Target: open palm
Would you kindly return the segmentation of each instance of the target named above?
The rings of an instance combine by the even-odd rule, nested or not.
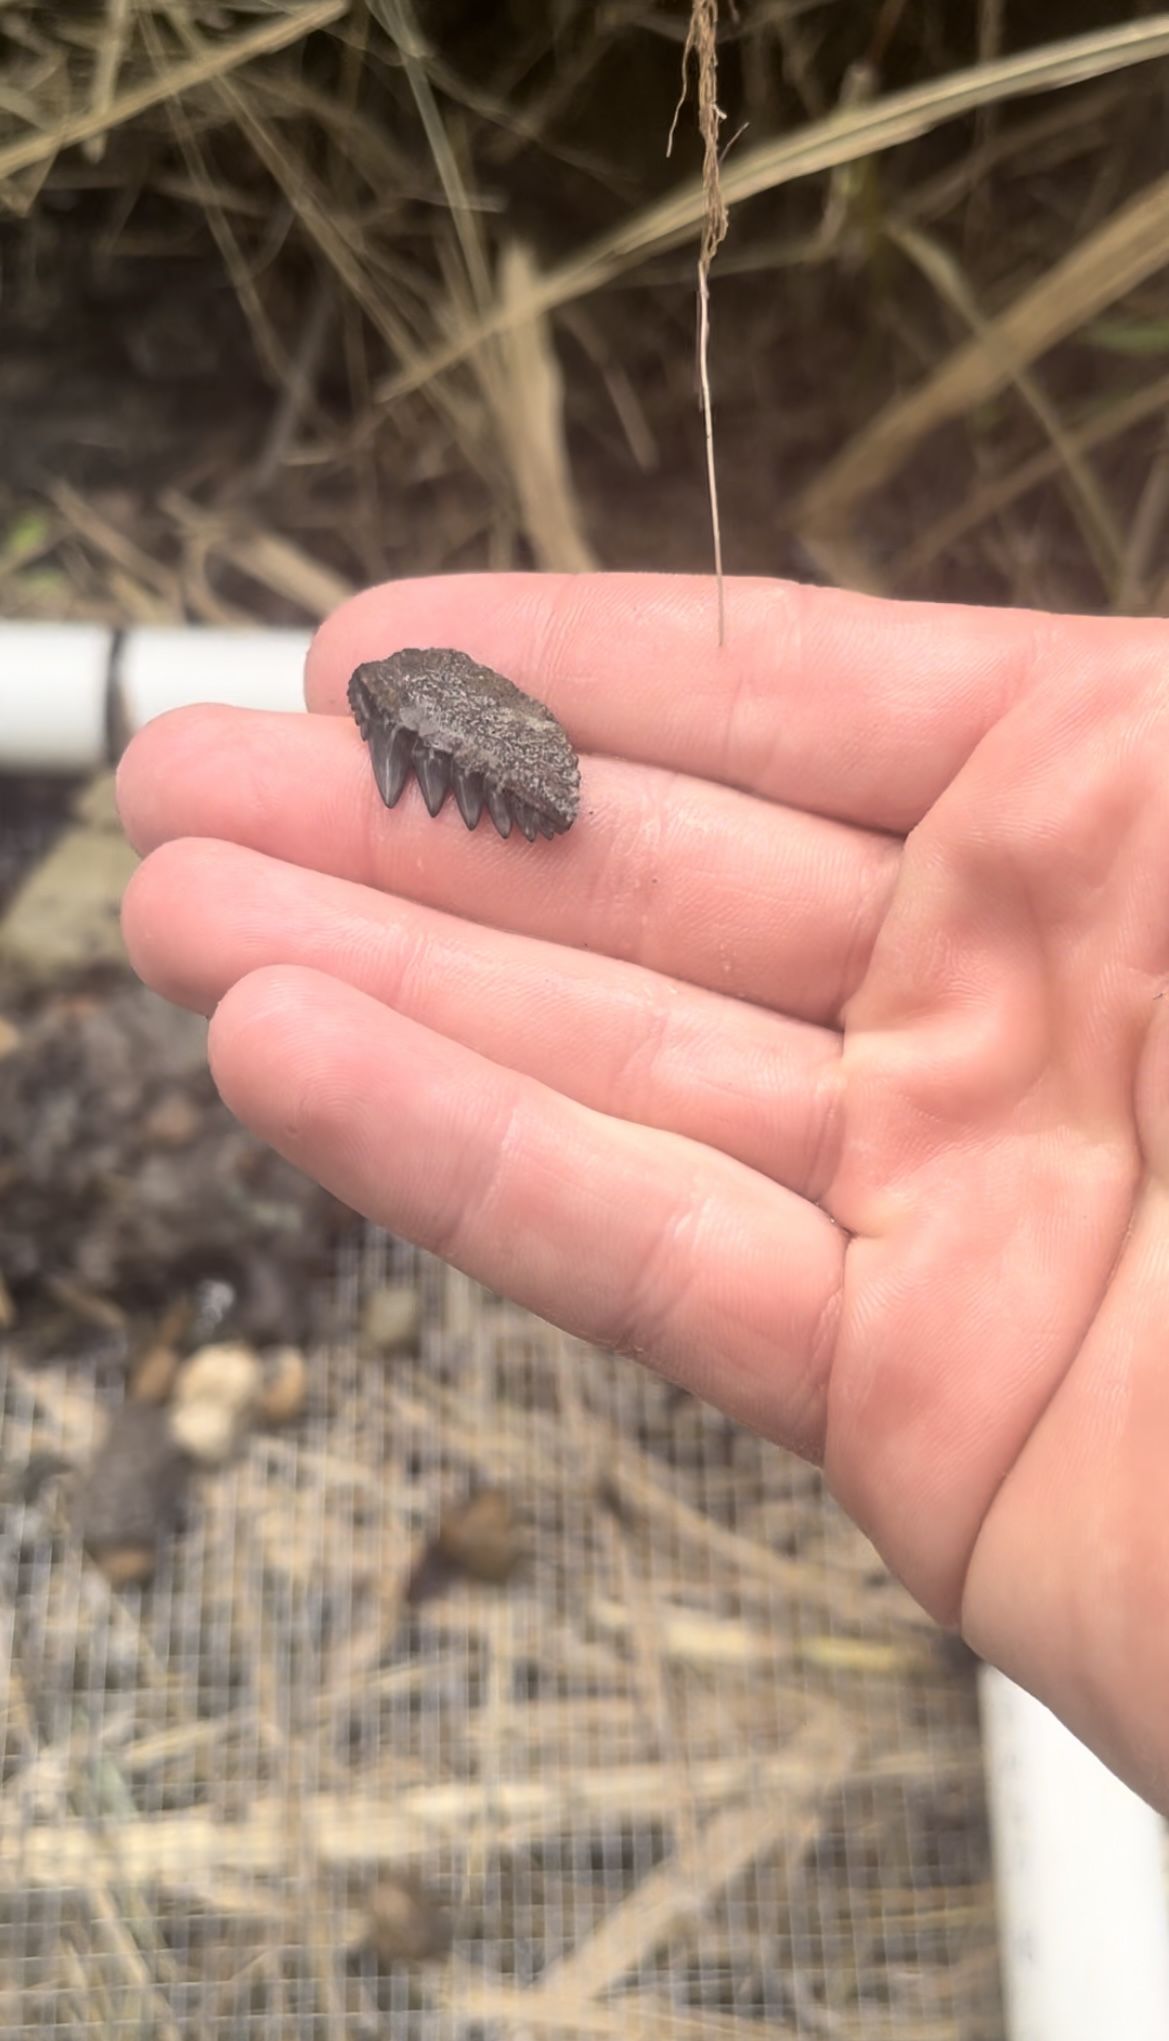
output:
[[[126,898],[126,937],[139,972],[167,996],[210,1012],[216,1082],[239,1117],[352,1205],[573,1330],[636,1355],[756,1427],[822,1461],[835,1490],[925,1606],[1043,1697],[1153,1800],[1169,1801],[1169,1518],[1160,1487],[1169,1453],[1169,937],[1169,676],[1163,627],[887,604],[765,581],[729,585],[727,646],[715,648],[711,585],[683,579],[531,576],[404,583],[360,596],[323,627],[310,655],[306,719],[206,709],[165,717],[137,738],[121,767],[122,814],[146,860]],[[548,700],[583,753],[581,819],[552,844],[467,833],[452,803],[431,821],[415,787],[387,812],[343,696],[352,666],[406,644],[458,644]]]

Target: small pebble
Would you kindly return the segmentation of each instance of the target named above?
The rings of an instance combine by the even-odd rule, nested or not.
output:
[[[454,1577],[461,1575],[482,1583],[501,1586],[509,1579],[524,1556],[524,1544],[512,1501],[503,1489],[483,1489],[442,1517],[437,1531],[416,1560],[405,1589],[405,1601],[414,1607],[442,1591]]]
[[[171,1413],[171,1435],[178,1447],[202,1467],[217,1467],[226,1464],[236,1454],[246,1429],[237,1412],[207,1399],[199,1399],[174,1408]]]
[[[403,1285],[387,1285],[374,1290],[365,1301],[361,1316],[361,1333],[364,1344],[384,1353],[416,1348],[421,1318],[421,1300],[417,1289]]]
[[[309,1388],[309,1371],[305,1356],[297,1347],[283,1346],[270,1351],[264,1358],[262,1383],[256,1407],[257,1420],[270,1425],[279,1425],[293,1422],[302,1415],[307,1403]]]
[[[227,1343],[201,1348],[180,1368],[175,1384],[170,1414],[171,1436],[180,1449],[204,1465],[220,1465],[235,1453],[253,1418],[262,1385],[262,1368],[256,1351],[243,1343]]]
[[[96,1565],[114,1589],[135,1585],[145,1585],[154,1575],[157,1557],[156,1547],[108,1547],[93,1555]]]
[[[128,1402],[115,1413],[82,1481],[77,1498],[77,1517],[85,1545],[115,1585],[148,1578],[162,1537],[174,1527],[181,1506],[187,1470],[183,1455],[171,1435],[166,1411],[147,1404]]]
[[[148,1111],[143,1122],[143,1135],[147,1145],[174,1149],[189,1145],[199,1131],[202,1116],[198,1105],[185,1092],[173,1090],[164,1093]]]
[[[450,1910],[443,1898],[426,1887],[412,1872],[383,1873],[372,1891],[368,1908],[368,1939],[379,1965],[390,1967],[396,1964],[434,1961],[448,1956],[453,1940],[453,1925]]]
[[[435,1542],[438,1549],[452,1566],[475,1579],[499,1585],[511,1576],[523,1555],[523,1544],[512,1500],[504,1490],[487,1488],[480,1491],[462,1505],[448,1512],[441,1520]]]

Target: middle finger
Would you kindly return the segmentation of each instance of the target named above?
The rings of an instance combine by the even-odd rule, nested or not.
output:
[[[806,1197],[819,1198],[835,1167],[839,1100],[839,1036],[622,963],[487,928],[222,842],[182,840],[159,849],[133,875],[123,906],[123,926],[130,957],[148,985],[172,1001],[209,1014],[235,983],[270,965],[293,965],[343,980],[411,1020],[600,1113],[681,1135],[722,1152]]]

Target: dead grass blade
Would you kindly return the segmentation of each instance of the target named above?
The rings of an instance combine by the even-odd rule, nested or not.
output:
[[[717,642],[721,648],[725,639],[725,595],[720,517],[715,460],[709,364],[710,327],[709,284],[711,264],[729,228],[729,214],[722,189],[719,139],[724,115],[718,103],[718,0],[691,0],[691,15],[682,58],[682,90],[675,111],[667,145],[669,155],[680,114],[688,92],[690,59],[693,55],[697,76],[698,125],[703,144],[703,183],[705,206],[697,269],[698,328],[697,359],[717,594]]]
[[[304,0],[295,9],[239,37],[233,42],[215,44],[126,90],[106,104],[100,100],[43,132],[31,135],[0,150],[0,182],[53,157],[60,151],[109,132],[152,107],[298,41],[346,14],[351,0]]]
[[[1060,466],[1060,455],[1050,446],[973,489],[951,513],[936,520],[887,564],[888,585],[893,588],[910,587],[937,559],[978,527],[1051,479]],[[1164,375],[1137,392],[1108,405],[1095,416],[1067,430],[1066,443],[1079,455],[1119,437],[1145,419],[1169,413],[1169,375]]]
[[[1048,438],[1062,470],[1066,495],[1107,590],[1114,587],[1125,552],[1125,540],[1087,460],[1073,443],[1049,397],[1030,370],[1004,352],[1002,362],[1004,372]],[[1001,328],[982,312],[958,263],[933,237],[891,221],[886,228],[891,238],[929,280],[991,353],[1003,347]]]
[[[230,510],[204,510],[177,491],[167,491],[160,499],[162,509],[171,515],[204,561],[217,560],[249,575],[267,589],[297,606],[315,621],[321,619],[355,592],[353,584],[276,532],[263,529],[250,518],[233,515]]]
[[[894,400],[855,438],[804,495],[797,512],[797,527],[820,531],[841,523],[849,506],[890,474],[926,434],[991,397],[1037,357],[1169,261],[1169,176],[1157,179],[1017,298],[985,331],[953,352],[935,373],[904,398]]]
[[[179,146],[187,162],[193,188],[199,192],[201,207],[250,326],[257,353],[275,382],[287,384],[291,366],[269,318],[250,265],[243,254],[236,230],[217,192],[195,124],[181,95],[167,101],[167,113]],[[142,16],[141,28],[144,44],[159,72],[165,69],[160,30],[148,12]],[[192,57],[197,53],[197,42],[185,36]],[[181,35],[186,25],[180,17],[176,25]],[[174,23],[177,10],[171,5],[168,10]]]
[[[62,479],[50,484],[49,498],[69,527],[120,571],[120,585],[127,600],[128,613],[137,621],[160,621],[175,614],[180,600],[174,572],[148,555],[134,540],[85,496]]]
[[[506,2023],[499,2031],[515,2041],[615,2041],[759,2041],[759,2020],[707,2013],[689,2015],[667,2001],[644,1994],[624,1995],[611,2007],[583,2006],[576,2002],[547,1999],[513,1987],[485,1985],[475,1982],[451,1992],[451,2010],[463,2017]],[[799,2041],[797,2029],[785,2020],[781,2025],[768,2021],[766,2041]],[[952,2025],[942,2033],[921,2035],[915,2026],[913,2041],[960,2041]]]
[[[339,1867],[410,1861],[435,1848],[506,1835],[513,1847],[588,1820],[673,1820],[678,1782],[674,1766],[634,1763],[553,1773],[548,1779],[502,1779],[490,1786],[454,1779],[409,1787],[385,1799],[365,1788],[310,1793],[303,1804],[319,1863]],[[288,1809],[279,1793],[260,1793],[237,1820],[220,1821],[211,1809],[195,1808],[104,1823],[98,1845],[91,1823],[68,1818],[21,1828],[19,1809],[0,1820],[0,1892],[32,1887],[98,1889],[112,1878],[178,1892],[214,1873],[272,1875],[286,1864]],[[798,1796],[807,1786],[807,1755],[795,1726],[789,1747],[760,1755],[694,1760],[689,1771],[692,1790],[704,1812],[731,1798]],[[857,1755],[852,1781],[942,1782],[966,1777],[976,1760],[964,1756],[948,1768],[924,1748],[921,1752]]]
[[[808,1725],[794,1741],[807,1760],[807,1775],[794,1792],[751,1804],[736,1803],[719,1811],[699,1832],[693,1841],[642,1879],[634,1893],[608,1913],[601,1925],[566,1957],[547,1966],[535,1997],[582,2003],[602,1998],[658,1947],[680,1932],[713,1902],[717,1894],[762,1855],[780,1851],[788,1871],[798,1862],[818,1832],[824,1801],[844,1782],[856,1753],[856,1737],[845,1720],[828,1718]]]
[[[1159,552],[1169,505],[1169,444],[1163,431],[1155,449],[1145,483],[1133,513],[1129,535],[1113,597],[1114,608],[1121,613],[1144,610],[1147,605],[1149,579]]]
[[[455,229],[473,296],[481,306],[490,298],[490,271],[478,228],[477,211],[470,198],[462,172],[435,99],[425,60],[428,51],[417,25],[411,0],[371,0],[371,5],[398,50]]]
[[[550,571],[586,572],[600,564],[585,535],[575,494],[564,433],[563,381],[546,317],[524,317],[501,334],[495,347],[484,350],[477,363],[515,486],[526,536],[541,567]],[[516,242],[506,245],[500,260],[498,289],[501,304],[533,297],[537,268],[529,251]]]
[[[343,288],[361,308],[391,350],[405,363],[418,359],[417,343],[391,293],[369,274],[366,245],[355,219],[337,211],[311,174],[307,163],[286,145],[278,122],[260,117],[250,99],[228,78],[217,79],[217,92],[238,127],[283,194],[293,214],[329,264]],[[469,465],[487,474],[479,417],[456,391],[444,390],[432,394],[432,402],[443,414]],[[169,8],[177,29],[194,52],[198,41],[172,0]]]
[[[96,59],[90,107],[95,115],[106,116],[113,101],[117,80],[131,26],[130,0],[107,0],[105,20]],[[107,135],[104,125],[99,132],[90,136],[83,146],[87,160],[93,163],[100,162],[105,150]]]
[[[1169,14],[1163,12],[1145,21],[1057,42],[838,112],[789,136],[745,152],[724,171],[723,194],[728,208],[765,191],[901,145],[975,109],[1025,95],[1062,88],[1169,55]],[[490,311],[378,386],[377,397],[384,403],[411,392],[464,359],[477,346],[519,318],[547,312],[594,291],[627,268],[686,239],[703,222],[707,202],[702,179],[695,179],[665,200],[645,208],[565,262],[545,271],[532,304],[494,305]]]
[[[563,382],[545,317],[537,313],[522,316],[501,334],[497,346],[483,351],[475,364],[497,432],[501,464],[510,473],[525,534],[542,568],[586,572],[599,564],[584,534],[573,489],[563,428]],[[397,47],[455,229],[465,275],[448,285],[448,303],[460,324],[468,324],[481,317],[493,298],[491,275],[475,205],[439,110],[428,73],[428,49],[420,33],[411,0],[374,0],[375,10]],[[530,253],[514,241],[505,246],[500,260],[497,287],[501,303],[530,301],[538,292],[538,270]]]

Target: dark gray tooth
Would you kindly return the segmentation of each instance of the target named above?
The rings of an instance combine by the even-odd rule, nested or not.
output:
[[[414,752],[414,767],[430,816],[436,816],[442,807],[450,787],[451,773],[451,759],[449,753],[431,749],[419,742]]]
[[[556,833],[555,823],[547,816],[541,813],[536,813],[537,828],[546,839],[552,839]]]
[[[376,723],[371,730],[370,748],[375,778],[385,805],[392,808],[399,799],[408,776],[414,741],[413,733],[399,725]]]
[[[512,816],[504,791],[488,781],[485,791],[487,807],[493,822],[500,836],[505,839],[509,836],[512,825]]]
[[[512,796],[511,805],[513,814],[527,841],[533,841],[536,833],[537,823],[535,813],[527,804]]]
[[[455,766],[452,775],[455,796],[460,812],[469,831],[475,828],[482,812],[485,797],[483,780],[479,774],[461,769]]]

